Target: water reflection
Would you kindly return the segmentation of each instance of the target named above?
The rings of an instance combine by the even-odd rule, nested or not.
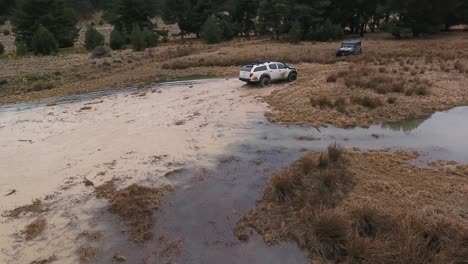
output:
[[[427,118],[422,118],[406,119],[401,121],[395,122],[391,122],[382,124],[383,129],[384,128],[388,128],[394,131],[410,132],[416,129],[417,128],[426,121],[426,120],[431,117],[425,117]]]

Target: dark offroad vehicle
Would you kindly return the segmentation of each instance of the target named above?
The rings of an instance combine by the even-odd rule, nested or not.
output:
[[[346,41],[342,42],[342,44],[341,48],[337,51],[336,55],[337,57],[344,56],[354,55],[361,54],[362,52],[362,48],[361,41],[359,40],[352,40],[350,41]]]

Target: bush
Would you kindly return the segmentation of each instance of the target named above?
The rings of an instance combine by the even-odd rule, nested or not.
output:
[[[92,56],[95,58],[99,58],[106,57],[110,55],[109,49],[103,46],[96,46],[92,51]]]
[[[208,44],[212,44],[221,42],[223,39],[223,33],[221,28],[214,17],[209,17],[204,24],[202,28],[201,36]]]
[[[156,33],[150,30],[146,27],[145,27],[142,32],[143,36],[144,36],[145,44],[145,48],[152,47],[156,46],[158,40],[157,37]]]
[[[131,44],[134,51],[141,51],[145,49],[146,47],[146,43],[145,36],[138,25],[134,26],[134,27],[130,37]]]
[[[28,54],[29,51],[27,45],[23,42],[19,41],[21,42],[15,42],[16,54],[16,55],[20,56],[24,56],[24,55]]]
[[[10,31],[8,29],[4,29],[3,33],[5,36],[9,36],[10,35]]]
[[[119,50],[124,48],[125,44],[125,40],[121,33],[117,30],[113,30],[110,35],[110,45],[111,49],[115,50]]]
[[[90,26],[89,26],[85,34],[85,41],[84,45],[87,50],[90,51],[99,46],[103,46],[105,41],[104,35],[97,31],[94,27]]]
[[[0,44],[0,55],[3,54],[4,54],[5,50],[5,48],[3,44],[1,42]]]
[[[54,36],[49,30],[42,26],[39,26],[38,30],[37,30],[33,36],[31,44],[31,47],[35,55],[39,54],[48,55],[52,53],[56,53],[58,50],[58,44]]]
[[[287,36],[287,40],[292,43],[298,43],[302,40],[303,36],[303,32],[301,24],[297,21],[295,21],[292,25],[291,29],[289,31]]]

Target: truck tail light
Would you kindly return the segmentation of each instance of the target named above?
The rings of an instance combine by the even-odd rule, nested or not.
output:
[[[254,76],[253,75],[255,74],[251,73],[249,75],[250,78]]]

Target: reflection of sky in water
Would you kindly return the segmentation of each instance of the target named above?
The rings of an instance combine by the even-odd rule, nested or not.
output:
[[[397,148],[422,151],[426,159],[440,159],[455,160],[461,162],[468,162],[468,107],[458,107],[448,111],[438,112],[426,119],[420,118],[387,124],[376,125],[366,128],[341,129],[332,126],[319,128],[320,132],[316,128],[308,127],[288,126],[288,127],[271,124],[263,124],[258,129],[257,125],[245,130],[245,145],[263,145],[263,147],[275,147],[321,149],[336,141],[348,147],[357,147],[370,149]],[[301,141],[296,139],[297,136],[312,136],[319,139],[314,141]]]

